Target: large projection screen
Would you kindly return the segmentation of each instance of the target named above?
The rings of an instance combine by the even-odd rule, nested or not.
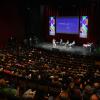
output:
[[[79,34],[79,17],[77,16],[73,16],[71,17],[56,17],[56,33],[65,34]]]

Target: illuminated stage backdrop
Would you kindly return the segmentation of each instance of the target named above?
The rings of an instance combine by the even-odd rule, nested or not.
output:
[[[81,16],[80,19],[80,38],[87,38],[88,32],[88,16]]]
[[[49,17],[49,35],[53,35],[54,37],[55,33],[55,17]]]

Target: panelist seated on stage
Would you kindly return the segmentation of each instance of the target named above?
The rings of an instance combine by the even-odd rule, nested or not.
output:
[[[75,41],[73,41],[73,42],[68,44],[69,47],[71,47],[75,45]]]
[[[65,46],[68,46],[69,44],[69,40],[67,40],[67,43],[66,41]]]
[[[63,39],[60,39],[60,42],[59,42],[61,46],[63,43]]]

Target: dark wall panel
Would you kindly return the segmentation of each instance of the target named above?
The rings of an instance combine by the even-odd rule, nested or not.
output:
[[[9,38],[12,36],[16,37],[16,38],[19,42],[21,38],[21,34],[24,34],[24,28],[23,19],[21,15],[20,17],[18,10],[19,10],[18,7],[18,2],[16,0],[12,1],[14,0],[5,0],[1,2],[0,3],[0,47],[2,47],[7,44]]]

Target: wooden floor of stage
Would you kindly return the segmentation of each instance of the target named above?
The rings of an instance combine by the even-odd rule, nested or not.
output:
[[[54,49],[52,43],[40,43],[36,45],[37,48],[41,48],[47,50],[53,51],[53,50],[61,52],[65,52],[70,53],[82,55],[92,55],[93,54],[90,50],[89,48],[85,48],[82,46],[75,46],[71,47],[71,48],[64,45],[57,45]]]

